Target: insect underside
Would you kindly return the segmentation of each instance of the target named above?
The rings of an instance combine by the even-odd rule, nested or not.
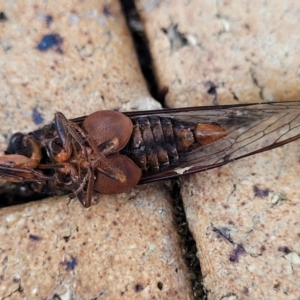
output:
[[[178,176],[181,172],[192,173],[217,167],[234,160],[283,145],[300,137],[300,102],[294,102],[227,106],[219,107],[173,109],[158,111],[123,113],[112,111],[99,111],[85,117],[68,121],[62,113],[56,113],[53,123],[28,134],[15,133],[11,139],[6,152],[0,159],[0,177],[10,182],[31,183],[32,188],[39,191],[46,189],[54,193],[74,193],[85,207],[91,206],[92,190],[104,194],[125,193],[138,184]]]

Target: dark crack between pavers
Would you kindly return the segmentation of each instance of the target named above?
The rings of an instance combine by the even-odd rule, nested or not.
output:
[[[174,211],[174,220],[178,235],[179,235],[182,252],[189,274],[192,289],[195,300],[207,300],[207,295],[203,286],[200,262],[197,256],[197,250],[196,243],[192,235],[188,225],[178,182],[173,181],[171,191],[172,204]],[[148,85],[149,90],[152,97],[159,101],[164,108],[164,100],[167,90],[160,91],[153,71],[151,54],[147,44],[147,39],[142,22],[135,5],[134,0],[125,0],[120,1],[126,20],[127,24],[132,36],[139,62],[141,68],[145,79]]]
[[[126,20],[127,26],[131,34],[133,42],[136,52],[141,70],[146,82],[148,86],[149,91],[152,97],[162,104],[164,108],[165,96],[168,90],[164,88],[160,91],[156,78],[153,67],[152,59],[148,45],[147,38],[145,33],[143,24],[140,16],[135,5],[134,0],[120,0],[120,4],[121,6]]]
[[[197,246],[192,234],[189,228],[184,207],[181,195],[181,189],[179,183],[176,181],[172,181],[172,188],[171,193],[172,203],[174,211],[174,221],[177,228],[177,232],[180,238],[182,252],[190,277],[191,284],[193,293],[196,300],[207,300],[207,294],[205,289],[203,285],[203,278],[199,259],[197,255]]]
[[[33,191],[28,183],[11,183],[7,182],[6,184],[0,186],[0,208],[16,205],[22,204],[30,202],[39,201],[46,198],[50,196],[50,195],[46,193],[46,194]]]

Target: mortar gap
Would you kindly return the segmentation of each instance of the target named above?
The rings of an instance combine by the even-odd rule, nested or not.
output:
[[[143,75],[148,87],[148,89],[152,97],[162,104],[162,106],[165,107],[165,103],[164,99],[167,92],[167,89],[160,90],[154,71],[153,66],[153,61],[148,44],[146,35],[144,29],[143,23],[141,19],[140,15],[136,7],[134,0],[120,0],[120,4],[122,8],[126,20],[127,26],[131,34],[140,67]]]
[[[197,255],[197,248],[196,243],[191,232],[189,228],[183,203],[181,195],[181,190],[180,185],[178,181],[172,181],[172,188],[171,193],[172,203],[174,210],[174,219],[181,242],[181,246],[185,262],[187,266],[189,272],[192,289],[194,296],[196,300],[206,300],[207,296],[203,284],[201,268],[199,259]]]

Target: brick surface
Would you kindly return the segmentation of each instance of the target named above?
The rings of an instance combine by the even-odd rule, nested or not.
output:
[[[200,1],[195,0],[187,1],[176,0],[168,1],[138,0],[137,5],[143,21],[159,84],[161,88],[166,87],[170,90],[166,97],[166,104],[171,107],[206,105],[211,105],[215,96],[212,88],[215,87],[218,96],[215,102],[220,103],[230,103],[245,102],[297,100],[300,92],[299,83],[298,57],[300,53],[298,23],[299,2],[291,0],[282,2],[240,1]]]
[[[95,196],[96,203],[90,209],[84,209],[76,199],[70,201],[68,197],[57,197],[29,204],[0,209],[1,232],[0,259],[2,263],[0,274],[0,296],[9,298],[16,295],[21,299],[52,299],[56,297],[64,299],[191,299],[191,292],[187,273],[182,259],[175,228],[173,224],[172,211],[167,195],[163,190],[159,191],[157,185],[150,185],[135,189],[130,193],[117,196]]]
[[[299,212],[300,207],[299,196],[300,182],[298,174],[298,161],[299,157],[296,153],[300,143],[296,142],[264,154],[257,155],[220,168],[189,177],[182,180],[182,195],[190,228],[197,242],[202,271],[204,279],[204,285],[208,292],[208,299],[218,299],[234,294],[237,299],[297,299],[299,292],[300,265],[299,254],[300,241]]]
[[[131,193],[114,196],[95,195],[92,207],[85,210],[78,201],[65,196],[17,206],[0,209],[0,298],[13,299],[190,299],[192,294],[188,273],[183,260],[173,220],[169,197],[160,184],[135,188]],[[1,132],[0,137],[1,153],[6,148],[9,137],[16,131],[28,132],[50,122],[55,111],[62,111],[68,118],[84,115],[100,109],[111,109],[126,110],[160,108],[159,104],[150,97],[139,67],[133,46],[118,1],[76,1],[42,2],[34,1],[2,1],[0,10],[7,16],[0,24],[1,28],[0,67],[1,72],[0,111]]]
[[[144,25],[154,63],[157,79],[160,86],[170,88],[165,100],[168,106],[173,107],[270,101],[299,100],[300,96],[298,67],[299,45],[299,33],[297,29],[299,4],[293,1],[262,3],[258,1],[245,2],[223,1],[161,1],[139,0],[138,6]],[[299,208],[299,179],[298,172],[299,158],[298,151],[300,143],[296,142],[281,148],[250,157],[215,170],[181,178],[182,187],[181,191],[189,225],[196,242],[203,276],[203,282],[209,299],[298,299],[300,291],[299,249],[300,245]]]
[[[0,92],[1,147],[0,152],[4,151],[3,142],[14,132],[32,130],[52,120],[54,112],[61,111],[68,117],[73,117],[85,115],[100,109],[111,109],[128,110],[157,108],[160,106],[150,98],[147,87],[141,74],[129,32],[126,26],[122,12],[117,1],[94,1],[76,2],[60,1],[59,5],[55,2],[42,3],[37,1],[15,2],[3,1],[0,9],[5,13],[6,19],[1,22],[1,58],[0,65],[1,73],[0,77],[2,88]]]

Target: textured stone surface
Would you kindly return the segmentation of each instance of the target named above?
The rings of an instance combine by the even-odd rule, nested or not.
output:
[[[0,22],[1,34],[1,42],[0,79],[2,87],[0,93],[1,146],[0,151],[4,150],[4,141],[13,133],[17,131],[28,131],[47,123],[53,119],[53,112],[62,111],[68,117],[85,115],[100,109],[113,109],[126,110],[158,108],[158,104],[150,98],[147,87],[141,74],[132,43],[130,34],[127,29],[121,9],[117,1],[92,1],[60,1],[59,5],[54,1],[47,2],[31,1],[1,1],[0,10],[4,12],[6,19]],[[48,35],[55,35],[50,39],[44,39]]]
[[[0,254],[1,267],[0,274],[0,296],[9,299],[56,299],[90,299],[190,299],[191,293],[187,272],[181,256],[181,252],[172,219],[172,209],[165,192],[158,189],[157,185],[149,185],[135,189],[130,194],[115,196],[96,196],[97,204],[85,210],[76,199],[69,201],[67,197],[55,198],[25,205],[0,209],[0,233],[1,237]]]
[[[276,2],[216,1],[153,1],[141,0],[137,3],[144,23],[160,87],[166,86],[170,89],[166,99],[167,106],[172,107],[252,102],[266,100],[271,101],[300,100],[298,58],[300,53],[299,40],[299,33],[297,29],[299,5],[294,1]],[[190,228],[196,240],[203,276],[204,287],[207,291],[208,299],[298,299],[300,292],[300,260],[299,256],[300,244],[299,208],[300,203],[299,156],[299,142],[295,142],[287,146],[238,161],[218,169],[187,177],[181,179],[183,200]]]
[[[297,299],[300,291],[299,283],[300,277],[300,225],[299,220],[300,202],[299,155],[297,154],[300,143],[295,142],[275,150],[238,161],[224,167],[199,174],[182,180],[182,193],[186,209],[187,217],[191,230],[197,242],[205,288],[208,290],[208,299],[219,299],[226,296],[235,295],[237,299]]]
[[[12,299],[191,299],[191,287],[174,226],[169,196],[159,184],[137,188],[130,193],[117,196],[94,196],[98,204],[85,210],[76,199],[70,201],[69,197],[57,197],[24,205],[0,209],[0,298]],[[63,111],[67,117],[84,115],[100,109],[113,109],[126,110],[158,108],[159,104],[150,97],[139,67],[132,44],[118,1],[77,1],[73,2],[3,1],[0,8],[7,18],[0,23],[1,33],[0,79],[2,88],[0,92],[1,152],[6,148],[9,137],[16,131],[28,132],[52,121],[54,111]],[[57,34],[49,41],[59,43],[44,51],[37,50],[43,38],[47,34]],[[41,47],[45,49],[48,40]]]
[[[124,195],[95,197],[97,204],[86,210],[75,200],[63,197],[0,210],[0,273],[0,296],[12,299],[106,299],[150,299],[191,299],[191,291],[186,268],[182,259],[172,219],[172,210],[161,184],[139,187]],[[5,149],[9,136],[16,131],[28,131],[51,121],[54,111],[61,110],[69,117],[82,115],[104,108],[127,110],[153,108],[158,105],[150,98],[140,72],[131,42],[118,2],[51,2],[43,3],[31,1],[10,3],[0,2],[7,19],[0,23],[2,29],[0,65],[2,80],[0,111],[1,131],[0,139],[1,151]],[[153,1],[137,1],[143,19],[160,88],[168,86],[167,104],[174,107],[191,105],[299,99],[298,59],[299,54],[298,5],[290,1],[274,4],[255,2],[245,2]],[[300,250],[298,156],[299,142],[288,146],[236,162],[222,168],[182,179],[182,193],[190,228],[196,240],[208,299],[297,299],[300,290],[299,255]],[[55,34],[52,40],[58,44],[45,51],[38,50],[38,46],[47,34]]]
[[[143,19],[147,37],[154,62],[155,69],[160,87],[169,87],[169,92],[166,98],[166,104],[170,107],[191,106],[218,103],[255,102],[263,100],[273,101],[294,100],[299,99],[300,86],[298,58],[300,54],[298,19],[299,3],[293,0],[281,2],[241,1],[183,1],[179,0],[169,1],[137,0],[137,5]],[[218,96],[217,100],[213,101],[215,97],[215,88]]]

